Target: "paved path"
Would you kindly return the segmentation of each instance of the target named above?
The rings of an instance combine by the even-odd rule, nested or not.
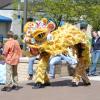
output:
[[[20,90],[16,91],[12,90],[14,91],[8,92],[1,92],[0,90],[0,100],[100,100],[100,76],[96,76],[98,77],[90,77],[92,85],[87,87],[82,86],[76,87],[71,87],[70,83],[71,85],[70,77],[66,77],[60,78],[53,80],[52,81],[52,85],[49,87],[48,87],[41,89],[32,89],[32,83],[33,85],[32,81],[27,82],[23,83],[20,84],[21,87]],[[0,88],[2,87],[1,85]]]

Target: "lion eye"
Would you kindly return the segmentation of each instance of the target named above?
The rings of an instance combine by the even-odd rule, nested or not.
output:
[[[42,38],[44,35],[44,33],[42,33],[37,36],[40,38]]]
[[[44,36],[41,34],[39,34],[38,37],[41,38]]]

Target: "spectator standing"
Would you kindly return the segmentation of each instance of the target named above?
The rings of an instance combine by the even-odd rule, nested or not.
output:
[[[19,62],[19,59],[22,54],[20,46],[17,40],[14,39],[14,33],[11,31],[10,30],[7,34],[8,39],[4,46],[3,54],[5,59],[6,65],[6,85],[0,90],[3,91],[8,91],[8,92],[12,90],[12,89],[16,89],[17,91],[18,87],[18,77],[17,70],[17,66]]]
[[[97,32],[94,31],[92,34],[92,51],[91,49],[92,57],[92,64],[89,71],[89,75],[96,76],[96,66],[98,61],[100,57],[100,37]]]

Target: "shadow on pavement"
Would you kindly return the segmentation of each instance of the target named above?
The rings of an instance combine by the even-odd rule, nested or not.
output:
[[[58,80],[51,82],[51,85],[49,86],[54,87],[67,86],[72,87],[72,81],[70,80],[65,80],[57,81]],[[31,82],[26,84],[27,85],[33,86],[34,84],[34,82]],[[80,82],[78,86],[83,86],[83,82]]]
[[[22,86],[18,86],[18,90],[22,89],[24,87]]]
[[[27,85],[33,86],[34,84],[34,82],[31,82],[26,84]]]
[[[63,80],[61,81],[56,81],[51,83],[52,88],[53,87],[66,86],[72,87],[72,81],[70,80]],[[83,82],[80,82],[78,86],[83,86]]]
[[[51,82],[51,86],[53,87],[64,86],[71,86],[72,83],[71,80],[60,80],[62,81],[57,81]]]

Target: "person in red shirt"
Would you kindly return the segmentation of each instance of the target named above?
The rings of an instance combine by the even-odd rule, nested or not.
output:
[[[14,39],[14,33],[11,31],[10,31],[7,33],[8,39],[4,46],[3,54],[5,59],[6,65],[6,85],[0,90],[3,91],[9,91],[13,89],[18,89],[18,77],[17,70],[17,66],[19,62],[19,59],[22,54],[22,52],[19,44],[17,40]]]

